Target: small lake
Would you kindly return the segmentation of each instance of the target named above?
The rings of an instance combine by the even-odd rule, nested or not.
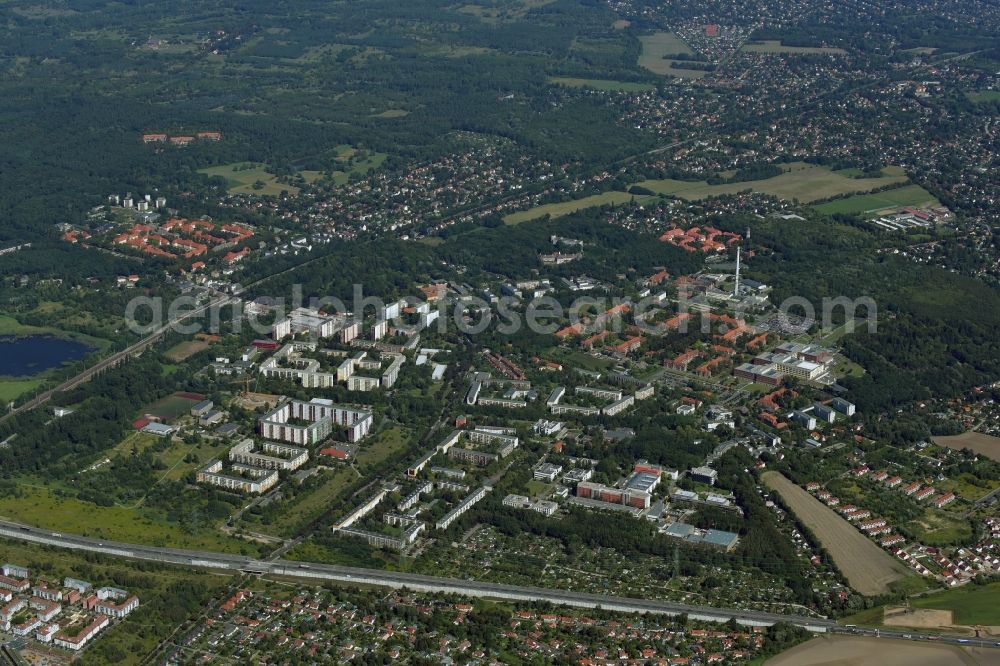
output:
[[[0,336],[0,376],[11,376],[16,377],[31,376],[79,359],[95,349],[81,342],[44,335],[23,336]]]

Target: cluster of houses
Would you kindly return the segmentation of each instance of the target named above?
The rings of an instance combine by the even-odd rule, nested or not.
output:
[[[722,252],[742,240],[740,235],[730,232],[725,232],[710,226],[699,227],[693,226],[685,230],[675,227],[668,230],[661,235],[659,240],[681,248],[689,252]]]
[[[877,539],[878,543],[922,575],[935,577],[950,586],[962,585],[980,573],[992,575],[1000,572],[1000,520],[988,519],[987,526],[994,532],[973,547],[956,549],[953,557],[947,557],[941,549],[928,547],[918,543],[906,544],[906,539],[895,531],[885,518],[873,517],[871,510],[848,504],[841,504],[840,500],[814,480],[806,484],[805,488],[869,536]],[[897,490],[917,501],[929,502],[940,509],[957,499],[953,492],[938,493],[932,486],[924,486],[919,482],[906,483],[902,477],[890,474],[885,470],[871,471],[867,465],[863,464],[851,470],[852,475],[859,478],[866,477],[872,481]]]
[[[470,603],[402,592],[390,595],[391,607],[409,611],[403,614],[380,615],[345,601],[339,601],[320,591],[301,590],[289,598],[244,590],[234,593],[206,623],[185,641],[186,652],[206,663],[223,654],[251,654],[262,645],[275,645],[294,660],[347,663],[376,655],[405,663],[421,659],[452,663],[470,661],[492,663],[483,646],[475,643],[475,636],[458,637],[474,608]],[[617,619],[603,615],[557,614],[517,608],[494,636],[496,648],[516,659],[570,662],[587,665],[635,663],[683,666],[698,664],[746,663],[765,646],[765,628],[700,628],[694,622],[683,628],[655,619]],[[431,618],[446,617],[445,630],[431,625]]]
[[[59,587],[39,579],[32,583],[30,570],[19,565],[5,564],[0,569],[0,603],[4,604],[0,610],[0,630],[22,637],[33,638],[39,642],[76,652],[81,650],[115,620],[123,619],[139,606],[139,599],[122,589],[110,587],[95,588],[88,582],[67,577]]]
[[[162,132],[154,132],[142,134],[141,139],[144,144],[168,144],[179,147],[184,147],[196,141],[220,141],[222,138],[222,133],[218,131],[208,130],[201,130],[192,135],[172,135]]]

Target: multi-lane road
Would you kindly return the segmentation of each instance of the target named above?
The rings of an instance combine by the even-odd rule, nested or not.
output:
[[[629,598],[560,590],[501,584],[434,576],[284,560],[260,560],[238,555],[204,551],[196,551],[122,543],[51,531],[0,520],[0,537],[124,558],[217,570],[377,586],[438,593],[452,593],[467,596],[530,602],[545,601],[558,605],[633,613],[684,614],[695,620],[725,622],[733,619],[744,625],[767,626],[780,622],[790,623],[818,633],[841,633],[943,642],[981,647],[999,647],[1000,640],[953,635],[918,634],[897,630],[882,630],[864,627],[842,626],[831,620],[797,615],[785,615],[749,610],[683,604],[660,600]]]

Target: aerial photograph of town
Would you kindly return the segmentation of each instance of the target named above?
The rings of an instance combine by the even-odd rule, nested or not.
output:
[[[274,664],[793,666],[1000,666],[1000,3],[993,0],[0,0],[0,666]]]

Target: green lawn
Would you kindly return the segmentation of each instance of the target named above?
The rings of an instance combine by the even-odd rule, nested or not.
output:
[[[866,192],[891,184],[904,182],[908,179],[902,169],[890,167],[883,170],[884,176],[873,178],[852,178],[824,167],[800,162],[784,165],[785,173],[768,179],[716,185],[709,185],[706,181],[650,180],[641,182],[636,185],[660,194],[672,195],[687,200],[697,200],[709,197],[749,190],[771,195],[786,200],[796,199],[805,203],[843,194]],[[889,197],[894,190],[884,194]]]
[[[554,84],[577,88],[582,87],[587,87],[603,91],[612,91],[641,92],[654,89],[653,85],[649,84],[601,79],[591,79],[568,77],[554,77],[547,77],[547,81]]]
[[[610,204],[619,205],[634,201],[641,204],[654,200],[655,197],[630,194],[626,192],[612,191],[564,202],[554,203],[541,205],[524,211],[520,211],[506,215],[503,219],[506,224],[516,224],[548,215],[554,218],[562,217],[583,209],[601,206]]]
[[[993,583],[982,587],[968,585],[913,600],[912,605],[919,608],[946,610],[953,610],[953,620],[956,624],[967,625],[1000,625],[1000,583]]]
[[[863,194],[819,204],[813,207],[818,211],[827,214],[864,214],[904,206],[938,205],[936,198],[918,185],[912,184],[903,187],[870,194]]]
[[[214,530],[205,529],[196,534],[188,534],[177,525],[166,521],[155,512],[118,506],[103,507],[69,497],[59,497],[47,488],[21,486],[21,497],[0,497],[0,517],[50,530],[132,543],[232,552],[239,552],[245,542],[229,538]]]

